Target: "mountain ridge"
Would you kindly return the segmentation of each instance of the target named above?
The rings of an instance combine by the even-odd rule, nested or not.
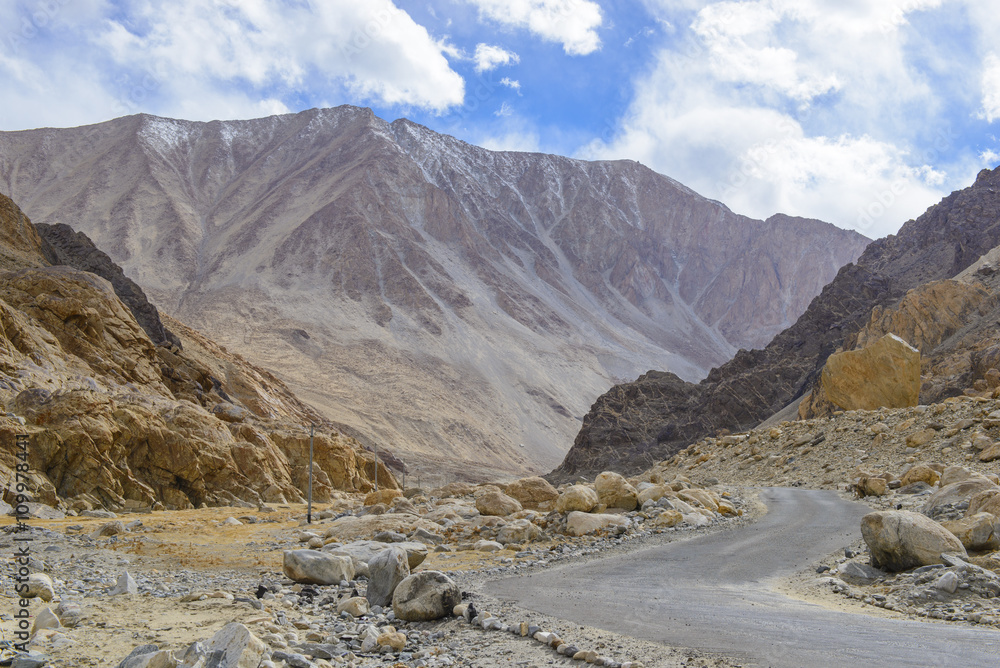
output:
[[[634,162],[589,162],[557,156],[487,151],[402,119],[387,123],[365,108],[341,107],[246,121],[188,122],[149,116],[126,117],[87,128],[0,133],[0,189],[16,194],[34,220],[66,222],[92,237],[165,312],[208,332],[264,367],[278,369],[299,394],[365,439],[387,444],[432,468],[459,475],[480,459],[500,475],[545,470],[559,462],[589,403],[615,379],[664,366],[691,380],[790,320],[844,262],[855,257],[868,240],[817,221],[773,217],[770,222],[747,219]]]

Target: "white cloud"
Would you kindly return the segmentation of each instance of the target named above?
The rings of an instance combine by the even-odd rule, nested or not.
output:
[[[491,71],[501,65],[509,65],[518,63],[520,59],[516,53],[509,51],[497,46],[488,45],[484,43],[479,43],[476,47],[473,59],[475,63],[475,71],[479,73]]]
[[[600,5],[590,0],[465,0],[479,7],[481,16],[509,26],[528,30],[546,40],[561,43],[565,52],[570,55],[585,55],[600,49],[600,39],[597,32],[603,21]]]
[[[293,89],[324,80],[339,83],[362,99],[388,104],[406,104],[440,112],[462,102],[465,81],[451,69],[445,56],[449,46],[436,41],[406,13],[387,0],[351,0],[290,7],[275,0],[255,0],[251,2],[184,0],[145,0],[126,21],[110,20],[96,40],[120,65],[157,73],[162,80],[179,83],[177,94],[194,81],[213,81],[262,89],[270,87]],[[133,30],[132,25],[144,25],[143,31]]]
[[[989,53],[983,64],[982,83],[982,110],[979,116],[991,123],[1000,117],[1000,57],[995,53]]]
[[[508,77],[504,77],[498,82],[502,85],[512,89],[520,94],[521,85],[518,80],[513,80]]]
[[[827,73],[803,71],[796,52],[790,48],[771,46],[769,37],[778,22],[785,18],[785,13],[766,3],[724,3],[709,6],[700,13],[693,25],[693,30],[707,46],[714,74],[722,81],[754,84],[767,87],[801,102],[806,102],[817,96],[836,90],[841,85],[836,76]]]
[[[478,145],[493,151],[540,152],[540,139],[537,133],[526,131],[511,131],[496,135],[489,135],[481,137],[477,142]]]
[[[494,113],[495,116],[500,117],[510,117],[513,113],[513,109],[507,102],[503,102],[500,107]]]
[[[689,31],[662,51],[651,72],[636,78],[634,98],[617,134],[583,148],[581,157],[635,159],[738,211],[761,218],[780,212],[822,219],[876,237],[897,231],[899,225],[938,201],[970,166],[956,160],[950,175],[939,164],[949,164],[956,140],[939,114],[946,105],[908,59],[905,23],[911,12],[939,5],[941,0],[908,0],[896,3],[842,3],[829,0],[769,0],[709,3],[703,0]],[[668,0],[646,0],[659,18],[683,25]],[[924,153],[911,147],[934,145]]]

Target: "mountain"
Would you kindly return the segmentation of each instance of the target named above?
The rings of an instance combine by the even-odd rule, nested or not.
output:
[[[27,486],[33,500],[82,511],[94,508],[185,507],[303,500],[308,484],[309,433],[301,428],[304,423],[317,423],[314,497],[319,501],[330,498],[333,491],[371,491],[376,470],[375,458],[355,441],[337,431],[291,393],[282,382],[175,320],[168,331],[141,291],[125,279],[113,282],[74,266],[85,263],[121,279],[121,271],[78,232],[55,248],[38,231],[11,200],[0,194],[0,398],[5,412],[0,418],[0,476],[13,481],[18,445],[15,435],[27,435]],[[397,486],[392,476],[383,465],[377,470],[382,486]],[[144,329],[171,333],[157,346]],[[12,487],[3,491],[9,504],[16,495]]]
[[[938,349],[937,366],[947,357],[951,369],[938,369],[922,392],[922,400],[934,400],[962,392],[970,382],[970,353],[987,349],[988,337],[975,332],[995,332],[994,304],[985,289],[958,285],[944,289],[932,283],[956,277],[1000,244],[1000,169],[982,171],[972,187],[951,194],[918,218],[903,225],[898,234],[870,243],[856,263],[843,267],[794,325],[781,332],[762,350],[740,351],[730,362],[712,370],[704,381],[694,385],[669,372],[649,372],[633,382],[617,385],[596,400],[564,462],[549,476],[557,481],[610,468],[634,472],[666,458],[689,444],[723,430],[746,430],[788,406],[811,388],[828,356],[840,348],[853,349],[859,341],[872,340],[892,330],[927,352]],[[938,346],[960,331],[971,330],[960,355],[945,355],[947,346]],[[933,339],[930,331],[932,318],[918,315],[946,310],[956,315],[955,323],[936,323]],[[965,368],[955,370],[958,357]]]
[[[499,476],[546,470],[560,462],[590,403],[614,382],[656,367],[695,381],[741,348],[761,345],[796,319],[823,285],[868,244],[864,237],[818,221],[776,216],[764,222],[741,216],[632,161],[587,162],[550,155],[487,151],[404,120],[385,122],[366,109],[342,107],[246,121],[198,123],[138,115],[87,127],[0,133],[0,190],[16,198],[37,223],[66,223],[91,237],[164,310],[275,373],[346,432],[404,455],[415,471],[439,477]]]

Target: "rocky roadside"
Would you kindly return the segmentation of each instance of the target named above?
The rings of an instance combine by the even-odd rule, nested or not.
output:
[[[609,487],[586,486],[598,500],[591,512],[554,510],[560,498],[581,493],[568,486],[540,505],[553,510],[517,510],[505,516],[483,514],[502,491],[493,486],[453,486],[427,494],[342,495],[307,525],[301,508],[281,507],[252,511],[220,508],[113,517],[109,512],[86,513],[101,516],[32,521],[33,587],[38,595],[30,600],[35,633],[30,647],[35,655],[13,659],[13,666],[120,666],[124,668],[233,665],[216,663],[212,652],[225,652],[258,667],[583,665],[628,666],[733,665],[725,659],[664,647],[534,614],[475,592],[481,582],[585,559],[750,521],[757,511],[752,501],[735,491],[717,487],[705,489],[680,479],[639,489],[614,478],[616,493],[647,497],[632,509],[606,508]],[[438,620],[406,621],[397,616],[397,601],[375,606],[369,601],[374,555],[397,546],[414,574],[438,572],[455,583],[461,605]],[[290,553],[316,552],[353,569],[339,582],[323,585],[296,582],[281,565]],[[9,560],[5,581],[4,634],[10,639],[15,608]],[[8,527],[0,537],[0,549],[13,554],[13,535]],[[694,503],[698,499],[731,509],[727,516]]]
[[[832,488],[870,505],[873,510],[910,526],[915,520],[922,525],[917,539],[899,529],[890,551],[900,553],[912,548],[905,543],[940,541],[936,548],[912,563],[886,566],[873,557],[873,545],[863,540],[844,546],[844,553],[833,556],[789,585],[791,595],[823,600],[842,598],[862,605],[858,611],[991,626],[1000,625],[1000,528],[1000,505],[988,503],[1000,493],[1000,402],[994,387],[980,393],[913,408],[839,412],[831,417],[780,423],[739,434],[728,434],[700,441],[639,477],[650,480],[682,474],[696,480],[721,480],[726,483]]]

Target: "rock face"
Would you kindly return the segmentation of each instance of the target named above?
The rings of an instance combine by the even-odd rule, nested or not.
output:
[[[486,151],[401,119],[389,124],[365,109],[342,107],[246,121],[199,123],[136,115],[85,128],[0,133],[0,191],[31,205],[28,212],[38,223],[69,223],[95,240],[158,304],[265,368],[282,369],[282,378],[344,424],[343,431],[364,441],[400,443],[423,471],[467,474],[470,463],[506,477],[557,464],[579,427],[579,416],[612,381],[666,364],[683,379],[695,380],[741,347],[759,346],[793,321],[841,266],[857,257],[868,240],[817,221],[775,216],[765,221],[747,219],[632,161],[586,162],[548,155]]]
[[[563,463],[547,479],[565,481],[577,475],[591,475],[608,468],[627,473],[637,472],[681,450],[684,446],[723,430],[747,430],[776,413],[811,389],[828,357],[839,349],[852,350],[855,346],[854,336],[872,321],[873,309],[891,309],[911,290],[927,283],[955,277],[1000,244],[1000,170],[984,170],[970,188],[953,193],[918,218],[905,224],[897,234],[871,243],[855,264],[845,265],[793,325],[779,334],[762,350],[740,350],[732,360],[710,372],[706,380],[694,385],[671,373],[650,371],[633,382],[615,386],[595,402]],[[942,373],[969,373],[969,349],[964,352],[965,368]],[[980,317],[982,329],[989,329],[991,315]],[[976,344],[971,351],[982,354],[987,348]],[[930,396],[947,396],[945,388]]]
[[[873,410],[879,408],[904,408],[918,405],[921,384],[919,351],[894,334],[886,334],[863,349],[840,352],[828,357],[816,386],[800,405],[799,416],[803,419],[828,415],[835,410]]]
[[[151,507],[155,503],[181,508],[202,504],[229,504],[238,499],[258,504],[269,488],[287,501],[300,500],[307,485],[309,435],[302,425],[320,424],[315,443],[317,469],[314,489],[317,500],[327,499],[333,488],[364,492],[374,487],[375,461],[356,441],[336,432],[314,410],[299,401],[277,378],[224,351],[214,342],[173,320],[170,326],[185,345],[155,345],[106,279],[66,266],[47,266],[47,255],[39,249],[34,257],[21,253],[22,268],[0,273],[0,401],[14,417],[0,418],[0,475],[12,477],[14,433],[28,434],[32,492],[36,500],[54,506],[62,501],[80,511],[95,508]],[[8,237],[19,235],[32,242],[28,220],[8,206],[0,224]],[[379,482],[382,487],[398,487],[390,472],[379,466]]]
[[[396,587],[392,600],[393,610],[397,618],[407,621],[429,621],[449,615],[455,606],[461,602],[461,592],[456,583],[443,573],[436,571],[424,571],[407,577]]]
[[[966,551],[960,540],[936,522],[921,514],[904,511],[879,511],[863,516],[861,523],[862,535],[871,552],[873,565],[893,571],[902,571],[921,566],[942,563],[941,554],[953,552],[966,556]]]

